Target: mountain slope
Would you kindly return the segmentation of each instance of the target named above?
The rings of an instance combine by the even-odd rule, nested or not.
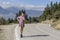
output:
[[[6,9],[3,9],[1,6],[0,9],[0,17],[3,16],[5,18],[10,18],[8,17],[13,18],[14,18],[16,14],[16,12],[17,14],[20,9],[21,11],[21,8],[14,7],[10,7]],[[26,10],[27,15],[30,16],[34,17],[39,16],[42,14],[42,11],[33,10],[27,9],[29,10]]]

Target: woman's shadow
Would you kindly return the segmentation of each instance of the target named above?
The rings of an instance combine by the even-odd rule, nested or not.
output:
[[[51,35],[32,35],[30,36],[25,36],[22,38],[33,37],[46,37]]]

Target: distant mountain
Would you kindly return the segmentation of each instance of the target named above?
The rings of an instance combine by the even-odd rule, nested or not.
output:
[[[43,11],[31,10],[26,10],[26,12],[29,16],[36,17],[40,16],[43,12]]]
[[[10,7],[6,9],[5,9],[1,7],[0,8],[0,17],[3,16],[5,18],[10,18],[8,17],[13,18],[14,18],[16,13],[18,13],[19,10],[21,10],[21,8],[14,7]],[[30,16],[35,17],[36,16],[40,16],[41,15],[43,11],[31,10],[26,10],[27,15]]]
[[[6,9],[5,9],[1,7],[0,8],[0,17],[2,17],[2,16],[7,19],[10,17],[11,18],[15,17],[15,14],[20,10],[18,8],[14,7],[10,7]]]
[[[0,11],[3,11],[4,10],[1,6],[0,9]]]
[[[7,13],[7,10],[6,10],[1,7],[0,8],[0,14],[4,14]]]
[[[20,9],[16,7],[10,7],[6,9],[8,12],[17,13]]]

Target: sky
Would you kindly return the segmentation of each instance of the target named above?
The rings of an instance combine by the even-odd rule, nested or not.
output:
[[[0,0],[0,7],[4,8],[5,9],[9,8],[10,7],[14,7],[23,8],[27,10],[30,9],[34,10],[43,11],[44,9],[47,5],[48,4],[52,3],[50,2],[52,1],[53,3],[58,2],[59,4],[60,0],[4,0]],[[0,14],[0,16],[8,17],[9,15],[12,17],[13,14],[12,13],[8,15],[8,16],[6,15]],[[37,16],[35,15],[40,16],[39,14],[38,14],[30,14],[33,16]]]
[[[2,6],[4,8],[12,7],[13,6],[20,7],[24,7],[25,9],[29,9],[40,10],[44,10],[44,9],[48,3],[49,5],[51,1],[54,3],[57,1],[58,2],[60,2],[60,0],[0,0],[0,6]]]

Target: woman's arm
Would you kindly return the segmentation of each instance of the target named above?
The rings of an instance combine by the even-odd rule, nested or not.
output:
[[[20,20],[18,16],[17,18],[18,22]]]

